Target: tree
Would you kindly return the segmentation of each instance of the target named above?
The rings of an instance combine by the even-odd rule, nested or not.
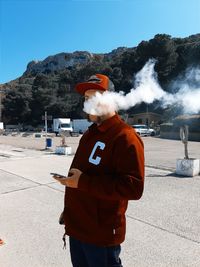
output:
[[[30,119],[31,111],[30,107],[29,105],[32,97],[31,94],[30,94],[16,90],[10,90],[6,95],[4,99],[3,100],[3,107],[4,105],[3,112],[3,116],[6,117],[7,122],[13,124],[25,123]]]
[[[155,70],[157,71],[159,80],[160,80],[161,84],[163,84],[167,82],[173,77],[175,69],[176,69],[178,61],[178,54],[176,50],[176,45],[174,41],[171,37],[170,35],[162,34],[156,34],[155,37],[148,42],[142,42],[138,45],[137,50],[138,66],[142,65],[141,67],[144,65],[149,58],[154,58],[158,61],[157,62],[155,66]]]
[[[44,116],[45,111],[49,110],[48,109],[49,104],[55,100],[56,98],[54,90],[51,89],[53,88],[49,88],[35,87],[35,85],[32,89],[32,101],[30,102],[31,114],[32,122],[31,120],[31,125],[33,125],[35,126],[41,123],[42,117],[43,114]]]

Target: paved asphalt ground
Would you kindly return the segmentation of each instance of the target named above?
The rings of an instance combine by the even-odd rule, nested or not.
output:
[[[64,188],[53,180],[49,173],[56,172],[66,174],[74,156],[61,156],[53,154],[55,147],[60,141],[59,137],[53,138],[53,145],[52,150],[45,151],[45,138],[11,136],[0,136],[0,238],[4,239],[6,244],[0,247],[0,267],[71,267],[69,249],[63,250],[62,236],[64,232],[63,226],[58,225],[58,218],[63,207]],[[192,178],[179,177],[174,174],[176,158],[183,158],[183,144],[179,141],[161,139],[148,137],[144,137],[146,162],[146,177],[144,195],[139,201],[130,201],[127,213],[127,231],[126,240],[122,245],[122,252],[121,256],[124,267],[170,267],[200,267],[200,176]],[[200,158],[200,142],[189,142],[189,153],[190,157]],[[79,139],[78,137],[68,137],[67,142],[75,152]]]

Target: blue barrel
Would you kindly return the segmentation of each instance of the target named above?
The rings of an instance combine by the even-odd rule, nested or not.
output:
[[[46,138],[46,147],[48,148],[52,147],[52,139],[50,138]]]

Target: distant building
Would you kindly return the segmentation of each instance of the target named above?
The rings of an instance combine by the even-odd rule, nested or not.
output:
[[[189,129],[189,135],[188,139],[191,141],[200,141],[200,114],[195,114],[197,115],[181,115],[175,118],[174,118],[173,122],[169,123],[164,123],[160,125],[160,136],[161,138],[174,139],[180,140],[180,127],[186,125],[188,125]]]
[[[143,113],[133,114],[128,117],[127,122],[128,123],[131,125],[136,124],[145,124],[145,125],[153,127],[158,125],[160,123],[161,119],[161,115],[157,113],[150,112],[147,112]]]

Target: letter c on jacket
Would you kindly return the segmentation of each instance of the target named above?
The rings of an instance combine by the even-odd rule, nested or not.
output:
[[[105,146],[105,143],[99,141],[98,140],[94,146],[89,158],[89,162],[95,165],[98,165],[100,163],[101,159],[101,157],[97,156],[98,157],[94,158],[94,155],[98,147],[99,148],[102,150],[104,150]]]

